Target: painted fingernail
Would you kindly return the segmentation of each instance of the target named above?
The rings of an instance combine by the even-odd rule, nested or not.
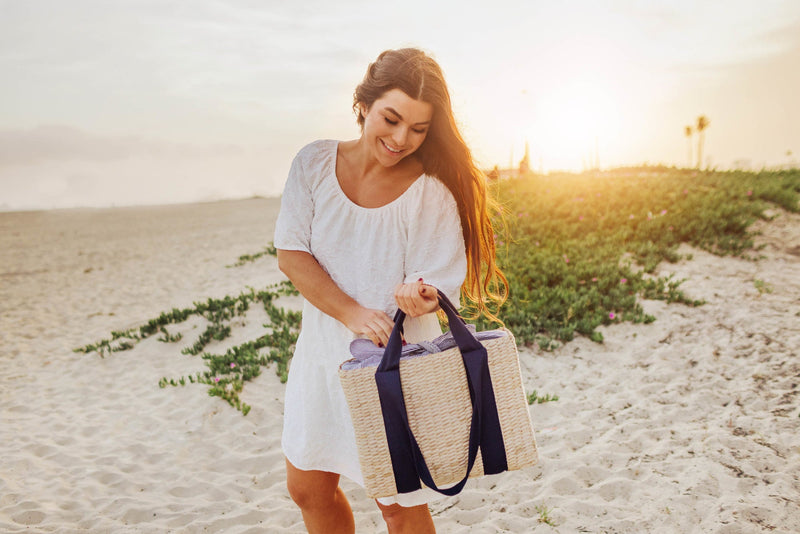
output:
[[[384,347],[382,346],[384,346],[382,342],[379,342],[378,346],[382,348]]]
[[[423,278],[419,278],[418,281],[421,282],[423,281]]]
[[[404,346],[408,345],[407,344],[407,343],[404,339],[402,342],[403,347]]]

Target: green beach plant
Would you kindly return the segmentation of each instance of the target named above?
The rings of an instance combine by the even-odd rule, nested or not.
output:
[[[754,285],[760,295],[765,293],[769,294],[773,292],[772,286],[764,281],[759,279],[754,279]]]
[[[597,327],[621,322],[650,323],[656,318],[644,312],[640,302],[642,298],[696,306],[704,302],[686,296],[680,288],[682,280],[653,274],[659,263],[680,261],[678,246],[685,242],[718,255],[748,256],[755,243],[748,227],[758,219],[767,219],[764,210],[774,204],[792,212],[799,212],[800,171],[761,172],[701,172],[660,167],[645,167],[579,174],[536,175],[493,183],[494,192],[505,208],[506,231],[497,234],[498,262],[509,279],[510,296],[501,313],[502,320],[521,342],[549,350],[573,339],[577,333],[600,343],[604,340]],[[476,320],[480,328],[492,327],[483,317]]]
[[[538,521],[539,523],[543,523],[555,528],[557,526],[554,520],[550,517],[551,509],[543,505],[536,505],[535,509],[539,516]]]
[[[167,324],[181,323],[193,315],[199,315],[207,319],[210,323],[191,346],[183,349],[180,353],[192,355],[201,354],[209,370],[202,373],[174,378],[163,377],[159,382],[159,387],[205,384],[208,388],[208,394],[222,398],[246,415],[252,407],[241,401],[239,394],[243,391],[244,383],[259,375],[262,367],[274,364],[276,373],[284,383],[288,375],[288,366],[300,328],[301,312],[287,311],[273,304],[278,297],[299,294],[289,282],[282,282],[259,291],[252,288],[236,297],[227,296],[221,299],[209,299],[204,302],[195,302],[193,307],[164,313],[142,326],[119,332],[112,332],[112,338],[74,349],[75,352],[96,352],[103,356],[108,353],[131,349],[140,341],[159,331],[163,336],[157,339],[164,342],[175,342],[181,339],[181,334],[170,335],[166,329]],[[271,321],[264,325],[266,333],[256,339],[230,348],[223,354],[206,353],[202,350],[213,340],[221,341],[231,334],[230,321],[236,317],[244,315],[252,302],[260,302]]]
[[[559,401],[559,396],[550,394],[540,395],[538,394],[537,390],[533,390],[533,392],[527,395],[527,400],[529,405],[536,403],[540,404],[553,401]]]
[[[164,326],[161,326],[159,330],[164,336],[157,338],[159,342],[172,343],[182,340],[182,334],[178,333],[174,335],[171,335]]]
[[[270,243],[269,246],[265,247],[262,251],[254,254],[249,254],[241,255],[235,263],[230,265],[226,265],[227,268],[241,266],[249,262],[253,262],[259,258],[266,255],[277,256],[277,251],[273,243]]]

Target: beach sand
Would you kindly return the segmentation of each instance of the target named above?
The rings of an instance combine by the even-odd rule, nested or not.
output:
[[[179,354],[204,323],[193,319],[169,330],[185,334],[181,343],[167,344],[148,337],[133,349],[105,356],[75,353],[71,349],[106,338],[111,331],[137,326],[167,310],[283,280],[271,255],[231,269],[239,255],[259,252],[272,238],[278,200],[252,199],[190,205],[0,213],[0,532],[227,532],[304,532],[300,514],[287,495],[281,440],[283,386],[271,367],[245,386],[242,398],[254,408],[246,417],[198,385],[158,388],[159,379],[204,371],[202,358]],[[461,495],[431,504],[438,532],[747,533],[800,531],[800,216],[777,211],[775,221],[758,224],[761,261],[721,257],[683,247],[694,258],[660,266],[660,273],[674,273],[689,296],[707,301],[698,308],[645,300],[645,310],[658,318],[650,325],[619,324],[602,328],[604,345],[580,337],[553,352],[522,348],[521,359],[526,390],[560,396],[558,401],[530,406],[541,457],[537,467],[471,481]],[[342,481],[353,506],[358,533],[386,532],[377,509],[358,486]],[[253,309],[234,328],[232,338],[207,346],[214,353],[260,335],[265,312]],[[296,308],[300,299],[287,299],[285,305]]]

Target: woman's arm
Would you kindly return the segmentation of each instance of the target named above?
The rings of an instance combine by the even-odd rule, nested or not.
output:
[[[357,335],[366,337],[378,345],[386,345],[393,327],[393,322],[383,311],[365,308],[339,288],[329,275],[312,255],[303,251],[277,249],[277,256],[280,270],[289,278],[301,294],[312,304],[321,311],[338,320]]]

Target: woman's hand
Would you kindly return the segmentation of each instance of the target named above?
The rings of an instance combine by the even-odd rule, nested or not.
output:
[[[410,317],[416,317],[436,311],[439,307],[438,300],[438,293],[435,287],[424,284],[422,278],[417,281],[418,282],[398,285],[395,290],[395,299],[399,308]]]
[[[292,281],[303,297],[325,314],[335,318],[360,337],[366,337],[377,345],[386,345],[393,327],[393,321],[382,311],[365,308],[341,290],[313,256],[309,252],[277,249],[279,269]]]
[[[348,317],[344,325],[359,337],[365,337],[369,339],[375,344],[381,347],[386,346],[394,325],[393,321],[383,311],[366,308],[358,305]]]

